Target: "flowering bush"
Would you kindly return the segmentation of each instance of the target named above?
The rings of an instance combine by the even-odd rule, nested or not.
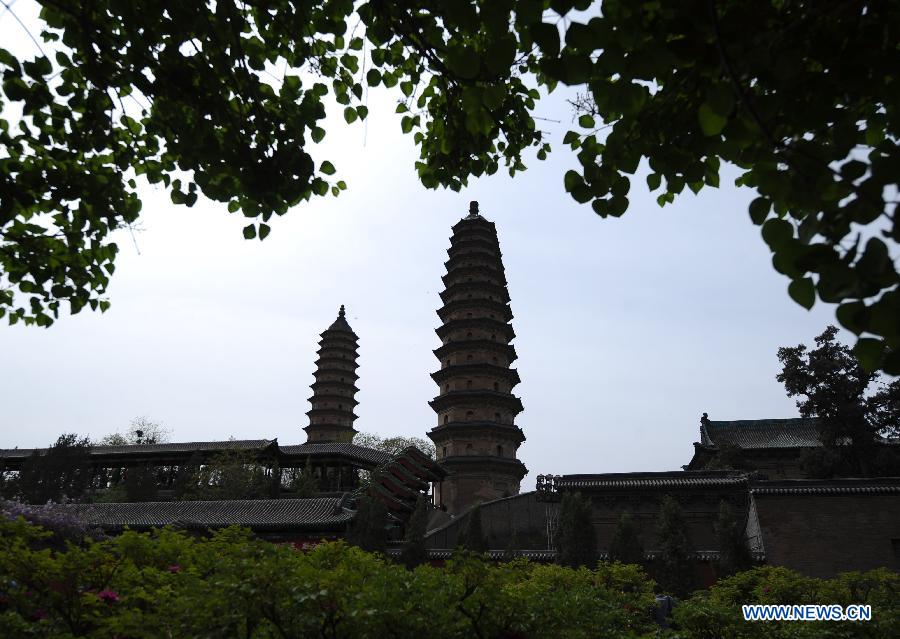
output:
[[[0,520],[15,520],[20,517],[28,522],[39,526],[51,534],[49,537],[57,541],[78,541],[88,537],[100,537],[99,531],[91,528],[82,520],[73,515],[71,511],[56,504],[36,505],[25,504],[14,501],[0,500]]]
[[[149,533],[127,532],[115,538],[68,543],[62,548],[45,544],[49,533],[22,518],[0,518],[0,637],[88,637],[103,639],[175,637],[270,639],[312,637],[349,638],[411,637],[419,639],[562,637],[650,638],[660,634],[649,613],[654,605],[653,584],[637,566],[601,563],[593,570],[536,564],[520,559],[495,566],[474,555],[462,553],[440,568],[424,565],[413,570],[341,542],[321,544],[307,552],[254,539],[248,531],[232,527],[202,538],[166,529]],[[761,568],[734,576],[676,606],[676,629],[664,632],[673,637],[861,637],[898,636],[898,576],[888,572],[853,573],[831,580],[813,580],[780,568]],[[746,603],[872,603],[876,620],[868,624],[742,623],[739,604]]]
[[[44,547],[42,530],[20,518],[0,522],[0,637],[242,637],[260,639],[280,637],[415,637],[419,638],[506,637],[639,637],[655,630],[648,613],[653,604],[653,585],[637,567],[616,564],[578,570],[535,564],[522,559],[493,567],[477,556],[464,554],[440,568],[424,565],[411,571],[384,558],[341,543],[323,543],[307,553],[257,540],[246,531],[231,527],[204,538],[164,529],[151,534],[127,532],[116,538],[67,545],[64,550]]]

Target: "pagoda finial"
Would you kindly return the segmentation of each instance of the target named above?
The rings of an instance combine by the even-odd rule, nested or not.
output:
[[[479,216],[479,203],[476,201],[470,201],[469,210],[469,216],[467,217],[473,218]]]
[[[345,318],[345,307],[343,304],[340,306],[339,313],[339,317],[343,318],[344,316]]]

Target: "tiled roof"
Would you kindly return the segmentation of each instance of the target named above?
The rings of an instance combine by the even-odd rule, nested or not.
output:
[[[715,447],[725,445],[731,445],[743,449],[817,447],[822,445],[818,435],[816,418],[791,418],[785,419],[743,420],[731,421],[708,421],[701,423],[701,445]]]
[[[148,453],[155,454],[205,452],[215,452],[221,450],[236,450],[261,451],[271,446],[276,447],[278,452],[289,457],[293,456],[318,455],[324,456],[335,455],[369,464],[379,465],[387,461],[392,457],[387,453],[369,448],[348,443],[307,443],[298,445],[278,446],[276,440],[239,440],[150,444],[115,446],[96,446],[91,448],[91,455],[101,456],[112,455],[133,455],[138,456]],[[21,460],[30,456],[36,449],[0,449],[0,459]]]
[[[237,440],[215,441],[181,442],[154,444],[140,444],[116,446],[91,446],[91,455],[101,456],[106,455],[156,453],[179,453],[199,451],[236,450],[261,450],[276,443],[276,440],[262,439],[258,440]],[[0,458],[15,459],[26,458],[36,451],[46,451],[42,449],[0,449]]]
[[[246,526],[255,530],[315,530],[339,528],[352,518],[352,513],[341,509],[341,498],[324,498],[215,501],[190,501],[123,503],[73,504],[64,506],[91,526],[109,529],[129,528],[144,529],[169,525],[201,529],[222,527],[232,525]]]
[[[572,488],[584,488],[617,489],[621,488],[658,489],[704,487],[730,487],[748,483],[747,475],[728,471],[672,471],[665,472],[590,474],[557,476],[553,478],[553,485],[556,490]]]
[[[523,557],[535,561],[552,561],[556,559],[557,551],[549,549],[523,549],[521,550],[488,550],[487,553],[492,560],[502,560],[512,554],[516,557]],[[713,562],[719,560],[721,553],[716,550],[700,550],[689,553],[688,558],[700,562]],[[434,560],[447,560],[453,557],[455,550],[451,549],[427,549],[428,558]],[[755,561],[765,561],[765,556],[764,552],[755,551],[752,554]],[[645,552],[645,559],[649,561],[657,560],[657,552]],[[387,552],[388,556],[400,556],[401,549],[389,549]],[[608,552],[601,552],[598,556],[599,560],[610,561],[610,556]]]
[[[305,443],[298,445],[281,446],[279,450],[283,454],[289,456],[296,455],[300,456],[309,455],[337,455],[378,465],[382,464],[391,459],[391,455],[378,450],[349,443]]]
[[[900,494],[900,478],[876,478],[856,479],[811,480],[807,479],[764,481],[754,483],[751,488],[751,493],[755,495],[790,495],[809,494],[828,495],[851,494],[857,495],[870,494]]]

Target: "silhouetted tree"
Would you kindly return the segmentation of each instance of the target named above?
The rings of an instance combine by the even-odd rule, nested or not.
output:
[[[522,549],[524,543],[522,537],[519,532],[519,529],[514,527],[512,529],[503,553],[502,561],[511,561],[520,555],[519,551]]]
[[[36,451],[23,463],[19,476],[18,485],[19,495],[24,502],[37,504],[60,501],[64,499],[78,500],[82,498],[91,481],[91,468],[89,462],[91,443],[88,438],[79,438],[74,434],[65,434],[60,436],[54,444],[44,451]]]
[[[155,469],[150,465],[142,465],[129,468],[126,472],[124,484],[125,492],[125,497],[128,502],[136,502],[153,501],[157,499],[158,492],[157,479]]]
[[[587,566],[593,568],[598,559],[595,535],[591,518],[591,503],[580,493],[565,493],[560,504],[559,525],[557,536],[558,563],[571,567]]]
[[[244,451],[227,450],[216,455],[200,467],[195,477],[187,482],[182,498],[194,500],[232,500],[269,498],[271,494],[271,478],[267,477],[265,468],[253,457]]]
[[[481,508],[480,504],[476,504],[469,512],[467,516],[465,528],[459,539],[459,545],[466,550],[476,553],[481,554],[488,550],[487,543],[483,530]]]
[[[175,500],[191,499],[192,495],[196,493],[202,461],[202,457],[199,453],[195,451],[184,465],[178,467],[173,486],[173,496]]]
[[[375,449],[393,455],[397,455],[410,446],[414,446],[431,459],[436,459],[436,453],[434,444],[429,440],[416,437],[406,437],[400,436],[386,437],[373,433],[359,432],[354,437],[352,443],[357,445]]]
[[[380,500],[367,495],[357,500],[357,511],[348,529],[347,542],[369,552],[384,552],[387,542],[388,513],[386,508]]]
[[[718,516],[715,527],[720,553],[720,558],[718,564],[720,578],[751,568],[753,564],[753,557],[747,542],[744,518],[738,517],[730,504],[723,499],[720,503]]]
[[[295,494],[297,498],[311,497],[320,491],[319,482],[315,476],[310,457],[307,457],[305,465],[302,469],[289,469],[287,476],[287,490]]]
[[[643,564],[645,556],[644,549],[640,536],[640,532],[630,512],[624,512],[618,521],[611,540],[609,552],[611,560],[619,561],[626,564]]]
[[[427,549],[425,543],[429,513],[428,497],[420,496],[417,501],[415,509],[407,525],[404,545],[401,555],[401,561],[410,569],[427,562]]]
[[[658,547],[659,551],[658,560],[657,581],[662,591],[668,594],[685,597],[695,586],[693,566],[690,560],[691,546],[682,508],[672,496],[666,496],[663,500],[658,518],[657,531]]]
[[[850,473],[857,475],[868,475],[872,474],[878,436],[897,436],[900,432],[900,380],[885,383],[877,372],[870,372],[862,367],[853,351],[836,340],[838,329],[829,325],[822,334],[815,338],[816,347],[810,350],[804,345],[780,348],[777,353],[783,369],[775,378],[783,383],[790,397],[800,396],[797,405],[802,416],[818,420],[820,440],[833,454],[816,458],[808,464],[814,473],[825,476]],[[881,387],[873,392],[872,386]]]
[[[170,430],[164,427],[161,423],[140,415],[130,421],[129,429],[124,433],[118,432],[109,434],[100,440],[99,445],[118,446],[140,444],[158,444],[168,442],[171,434]]]

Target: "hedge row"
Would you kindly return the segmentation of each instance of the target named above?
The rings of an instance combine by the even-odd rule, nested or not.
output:
[[[846,576],[830,581],[806,579],[783,569],[761,568],[734,577],[676,606],[677,629],[661,632],[651,618],[654,584],[635,566],[602,563],[594,570],[576,570],[518,560],[494,566],[474,555],[462,554],[443,567],[421,566],[411,571],[378,555],[339,543],[325,543],[306,553],[254,539],[248,531],[231,527],[204,538],[164,529],[151,534],[128,532],[115,538],[57,545],[43,529],[22,519],[0,520],[0,637],[94,637],[98,638],[215,637],[279,638],[296,637],[404,637],[427,638],[486,637],[652,637],[660,634],[688,637],[822,636],[823,629],[835,636],[898,636],[898,576],[887,571]],[[740,604],[748,601],[798,603],[872,603],[876,619],[868,624],[748,624],[740,621]]]

